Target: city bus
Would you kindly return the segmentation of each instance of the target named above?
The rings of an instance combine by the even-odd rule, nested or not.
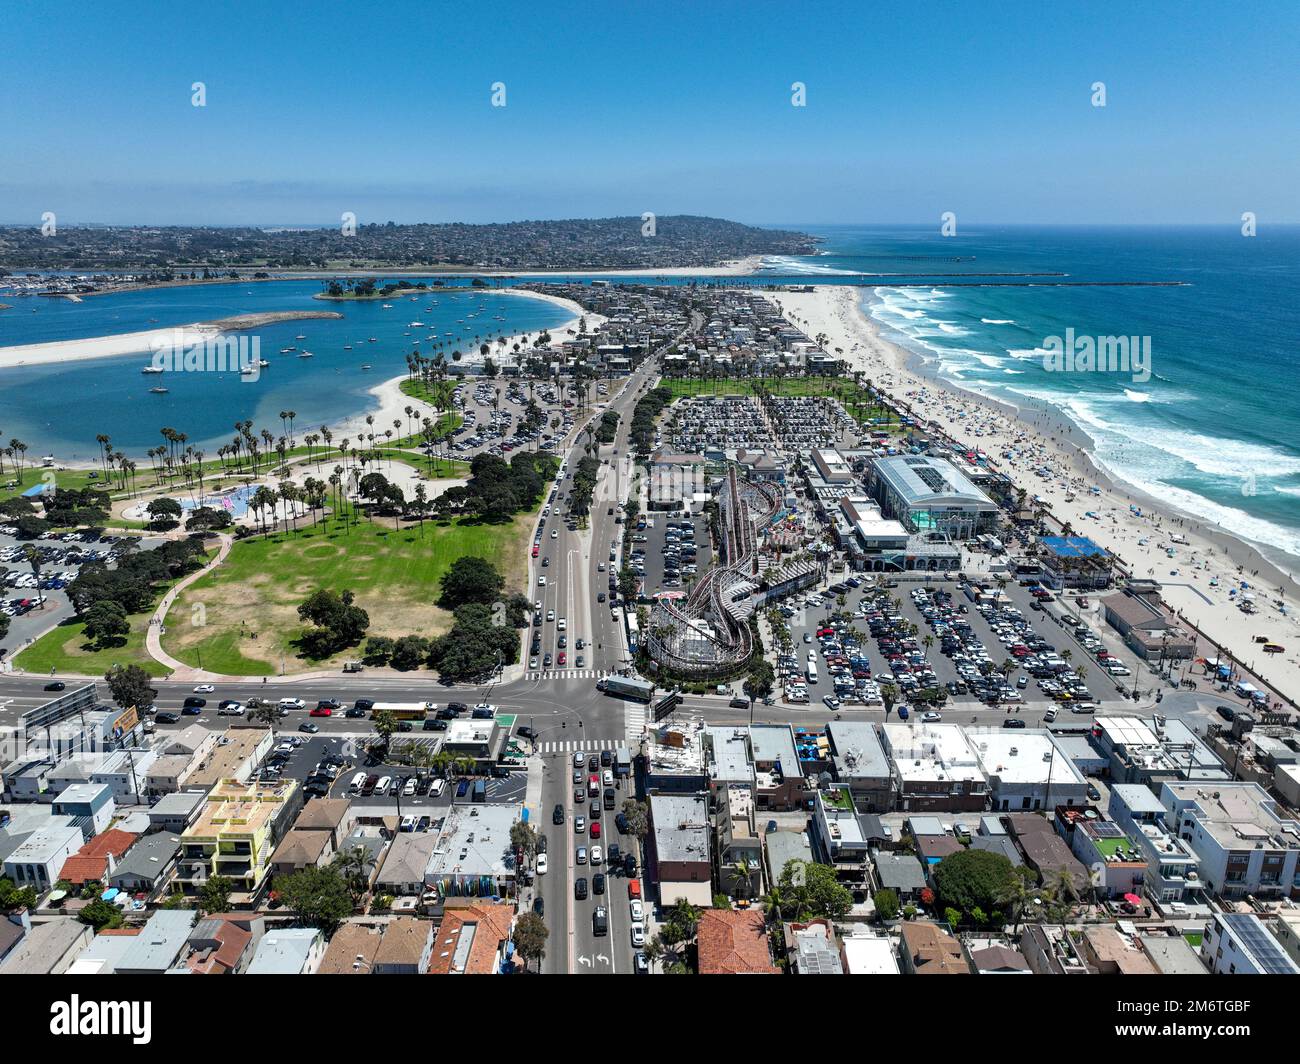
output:
[[[650,682],[636,677],[627,677],[611,676],[597,682],[597,689],[607,694],[632,700],[648,703],[651,696],[652,686]]]
[[[374,702],[371,708],[371,719],[377,718],[379,714],[384,712],[391,713],[395,719],[411,721],[424,720],[428,714],[436,710],[436,704],[432,702]]]

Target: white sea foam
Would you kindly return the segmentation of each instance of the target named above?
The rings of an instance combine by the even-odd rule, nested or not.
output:
[[[1129,401],[1137,403],[1147,403],[1151,402],[1153,397],[1149,394],[1131,389],[1124,389],[1124,393]]]
[[[1040,360],[1051,352],[1044,348],[1040,347],[1036,347],[1031,349],[1008,349],[1007,354],[1014,358],[1024,360]]]
[[[962,336],[969,335],[969,331],[951,322],[937,322],[937,328],[942,332],[949,335]]]
[[[995,319],[981,318],[981,322],[985,324],[998,325],[1015,325],[1016,321],[1009,319]]]

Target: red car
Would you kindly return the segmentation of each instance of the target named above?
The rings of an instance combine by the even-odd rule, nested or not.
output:
[[[591,821],[589,828],[589,834],[591,838],[596,839],[601,838],[601,825],[599,821]]]
[[[567,655],[565,651],[560,651],[558,655],[557,661],[559,666],[565,666],[567,659]]]
[[[532,557],[536,559],[539,555],[539,546],[536,544],[534,544],[532,550]]]
[[[310,711],[309,716],[314,717],[328,717],[332,715],[332,708],[319,706]]]

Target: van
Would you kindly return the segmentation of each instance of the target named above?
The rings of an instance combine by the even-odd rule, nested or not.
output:
[[[429,793],[431,797],[438,797],[442,794],[446,787],[446,779],[439,778],[434,781],[430,789]]]
[[[299,710],[304,708],[305,704],[302,699],[294,698],[283,698],[279,700],[278,707],[283,710]]]
[[[615,807],[615,791],[613,787],[605,787],[603,794],[603,805],[605,810],[613,810]]]
[[[366,781],[367,775],[365,772],[357,772],[352,778],[349,785],[349,793],[354,794],[358,794]]]

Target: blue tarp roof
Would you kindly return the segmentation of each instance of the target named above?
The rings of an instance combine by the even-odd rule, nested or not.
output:
[[[1040,543],[1053,553],[1061,557],[1107,557],[1107,551],[1086,537],[1080,536],[1049,536],[1041,538]]]

